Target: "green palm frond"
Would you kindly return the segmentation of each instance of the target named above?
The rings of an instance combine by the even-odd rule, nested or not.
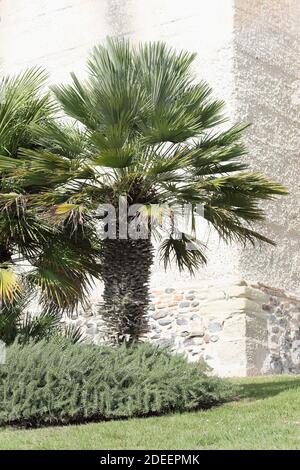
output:
[[[180,239],[175,239],[172,235],[163,241],[159,247],[160,257],[164,264],[165,268],[174,260],[180,271],[187,269],[189,270],[190,274],[194,275],[196,270],[207,262],[206,258],[203,252],[203,245],[198,241],[183,233]]]
[[[74,343],[82,341],[84,337],[80,328],[69,325],[67,327],[61,322],[62,318],[61,314],[55,310],[47,309],[40,311],[32,311],[37,308],[33,302],[35,294],[28,284],[23,286],[22,294],[17,298],[9,302],[2,303],[0,309],[0,338],[7,345],[11,345],[15,340],[23,344],[32,341],[36,342],[45,339],[55,338],[60,341],[68,340]]]
[[[65,338],[73,344],[82,342],[83,341],[85,337],[80,327],[77,327],[73,325],[67,325],[62,329],[62,333],[61,338]]]
[[[1,303],[0,314],[0,339],[5,342],[6,346],[12,343],[18,335],[19,327],[22,323],[22,319],[28,307],[31,300],[31,292],[27,290],[23,289],[21,294],[7,302]]]
[[[71,160],[78,157],[79,155],[84,154],[89,143],[88,137],[85,131],[73,124],[65,124],[60,122],[56,122],[53,118],[49,118],[41,123],[35,123],[30,125],[30,129],[35,143],[40,147],[47,149],[51,153],[58,153]]]
[[[133,150],[130,146],[126,147],[125,146],[121,148],[113,148],[104,150],[98,155],[94,155],[91,160],[95,166],[101,166],[111,168],[125,168],[129,167],[132,163],[134,156]]]
[[[207,205],[204,209],[204,217],[214,228],[221,238],[227,242],[233,242],[244,243],[249,242],[254,245],[255,241],[268,243],[274,245],[274,242],[269,238],[261,234],[250,226],[250,222],[253,220],[263,220],[263,215],[260,209],[247,210],[242,208],[238,210],[233,208],[214,207]]]
[[[32,68],[14,77],[4,77],[0,83],[0,155],[7,156],[16,156],[18,148],[22,146],[32,145],[31,135],[28,126],[53,113],[56,107],[53,101],[50,99],[49,94],[45,94],[43,91],[47,78],[47,74],[42,69],[36,68]]]
[[[18,253],[30,259],[33,254],[40,250],[41,244],[45,243],[54,232],[54,228],[45,223],[42,218],[35,213],[31,207],[28,207],[27,201],[24,195],[16,193],[2,193],[0,196],[0,227],[1,233],[0,237],[1,243],[7,246],[18,246]]]
[[[83,124],[89,129],[96,131],[98,127],[97,116],[93,112],[95,107],[95,103],[93,100],[93,96],[90,95],[88,87],[84,84],[80,84],[80,83],[74,74],[72,74],[73,84],[69,85],[54,86],[52,90],[59,101],[63,106],[68,115]]]
[[[32,316],[29,312],[23,313],[22,317],[20,318],[17,330],[17,336],[20,342],[26,343],[31,340],[40,341],[46,338],[49,338],[60,330],[60,323],[61,317],[54,311],[49,311],[45,310],[38,314],[39,315]]]
[[[207,191],[218,191],[223,192],[230,191],[234,191],[238,194],[239,193],[250,196],[253,200],[257,199],[272,199],[277,195],[287,195],[287,190],[282,185],[272,182],[263,175],[256,173],[241,173],[239,174],[222,176],[215,178],[208,178],[205,182],[201,183],[201,187]]]
[[[44,245],[39,257],[34,260],[34,268],[28,277],[30,284],[38,288],[42,297],[42,302],[47,306],[48,304],[59,310],[71,310],[76,307],[79,303],[85,303],[95,278],[99,278],[101,270],[99,260],[99,253],[98,248],[94,247],[86,236],[80,239],[80,232],[72,237],[71,234],[65,236],[65,238],[58,234],[57,238]]]

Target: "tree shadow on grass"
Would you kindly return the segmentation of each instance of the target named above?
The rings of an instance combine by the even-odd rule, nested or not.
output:
[[[275,396],[285,391],[298,388],[300,393],[300,377],[289,380],[275,381],[271,381],[259,383],[255,383],[241,384],[241,389],[240,394],[241,398],[258,399],[262,399],[270,397]]]

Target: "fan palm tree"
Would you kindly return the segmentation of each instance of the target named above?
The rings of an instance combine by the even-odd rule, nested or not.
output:
[[[224,103],[213,98],[212,91],[207,83],[197,80],[192,68],[195,55],[185,51],[177,52],[162,43],[149,43],[133,48],[128,41],[109,39],[106,44],[95,47],[88,61],[88,79],[82,82],[72,73],[72,83],[54,87],[53,91],[66,116],[72,120],[71,126],[52,122],[45,126],[35,126],[36,139],[44,150],[24,150],[14,166],[7,160],[7,178],[18,179],[19,187],[40,187],[41,177],[46,186],[51,184],[51,190],[30,195],[27,201],[35,206],[38,213],[52,215],[54,221],[71,227],[75,234],[84,229],[87,219],[93,218],[97,204],[109,204],[115,206],[118,217],[119,197],[127,197],[127,204],[140,204],[145,207],[127,219],[127,223],[145,220],[145,212],[151,205],[202,206],[207,223],[217,231],[220,237],[228,242],[273,242],[252,228],[252,224],[265,218],[259,202],[286,193],[284,187],[267,179],[263,175],[246,171],[248,166],[244,158],[246,151],[240,140],[246,125],[235,125],[224,130],[219,126],[226,121],[223,115]],[[147,332],[146,316],[149,300],[149,283],[153,254],[151,237],[126,238],[117,223],[116,239],[104,238],[101,242],[101,274],[104,284],[102,312],[111,338],[116,343],[136,340]],[[169,213],[170,228],[167,239],[160,239],[160,255],[166,266],[174,258],[180,269],[188,268],[192,273],[207,260],[203,246],[190,231],[177,238],[173,208]],[[153,225],[146,223],[147,229],[154,235]]]
[[[30,203],[32,194],[43,193],[56,185],[59,175],[52,174],[52,180],[44,181],[42,173],[36,174],[36,178],[33,182],[31,177],[27,180],[19,173],[18,165],[27,165],[27,161],[23,159],[21,150],[41,151],[41,147],[35,140],[33,129],[36,125],[43,126],[52,119],[57,107],[48,93],[44,92],[47,77],[44,71],[34,68],[14,77],[4,77],[0,82],[0,306],[1,324],[8,325],[14,315],[8,315],[9,311],[16,312],[15,304],[21,305],[23,295],[34,290],[40,295],[45,308],[57,311],[73,307],[85,298],[90,281],[89,275],[98,273],[96,261],[97,253],[96,245],[92,246],[92,236],[88,240],[83,233],[72,234],[66,226],[55,226],[47,220],[39,217]]]

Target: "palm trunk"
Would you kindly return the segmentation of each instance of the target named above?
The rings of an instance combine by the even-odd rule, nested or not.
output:
[[[150,274],[153,257],[153,249],[150,239],[127,240],[117,239],[107,239],[103,241],[103,267],[102,276],[104,283],[103,306],[103,318],[106,327],[106,331],[111,343],[118,344],[125,342],[129,342],[138,341],[148,330],[147,314],[149,303],[149,290]]]
[[[11,253],[10,251],[5,244],[0,243],[0,264],[3,263],[11,262]]]

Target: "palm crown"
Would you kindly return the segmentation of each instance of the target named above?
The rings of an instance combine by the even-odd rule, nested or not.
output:
[[[65,124],[50,118],[31,127],[37,146],[19,151],[18,159],[7,157],[0,163],[4,173],[3,180],[26,196],[27,205],[34,208],[36,214],[46,215],[74,234],[93,227],[92,214],[98,203],[110,203],[116,206],[119,196],[127,196],[129,204],[178,204],[201,204],[204,209],[204,217],[226,241],[272,241],[255,231],[250,224],[265,217],[259,202],[287,192],[282,186],[272,182],[260,174],[245,172],[247,164],[241,160],[247,152],[240,141],[245,125],[237,125],[221,131],[220,124],[225,122],[223,111],[224,103],[213,98],[212,91],[206,83],[197,81],[192,69],[195,55],[188,52],[177,52],[162,43],[150,43],[134,48],[126,40],[108,40],[106,45],[95,47],[88,62],[88,80],[80,81],[73,73],[72,84],[54,87],[53,91],[65,114],[71,119],[71,123]],[[102,259],[101,274],[105,284],[103,309],[114,338],[136,338],[147,329],[145,318],[148,302],[148,287],[152,257],[151,240],[103,240],[101,246]],[[193,271],[206,260],[199,241],[193,240],[193,235],[187,233],[180,239],[171,235],[161,242],[160,251],[166,265],[173,256],[181,269],[185,267]],[[186,242],[192,239],[198,250],[188,250]]]

